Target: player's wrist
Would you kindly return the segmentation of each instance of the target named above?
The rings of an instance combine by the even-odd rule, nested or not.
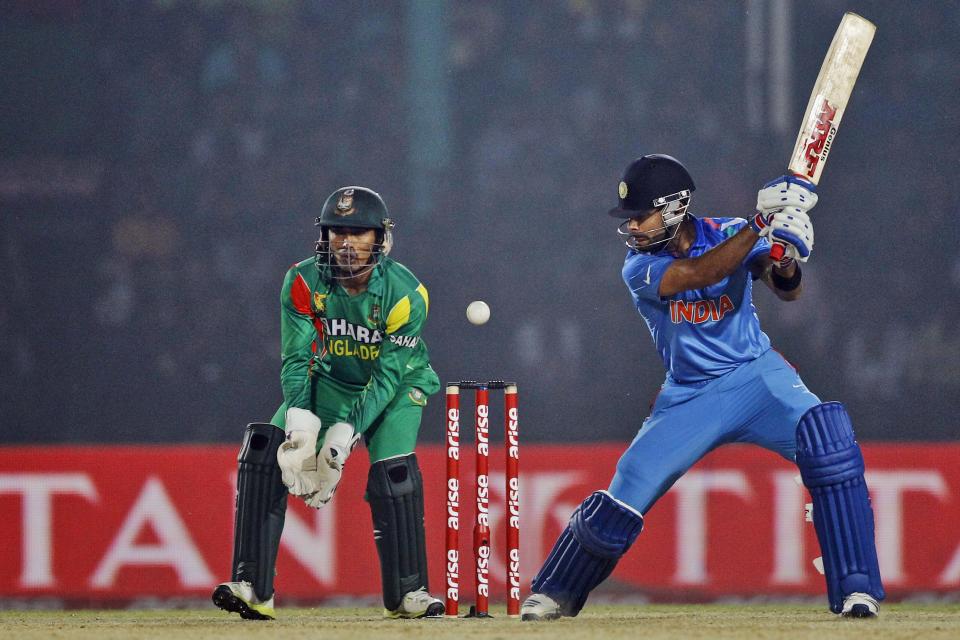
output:
[[[788,255],[784,255],[782,259],[773,263],[773,269],[775,273],[785,278],[791,277],[797,267],[797,261],[792,257]]]
[[[346,459],[359,442],[360,435],[356,433],[355,427],[351,424],[346,422],[338,422],[331,426],[326,433],[320,455],[329,467],[337,469],[342,469]]]
[[[791,275],[787,275],[784,271],[789,272],[789,269],[785,270],[779,269],[775,266],[771,273],[771,277],[774,287],[781,291],[787,292],[792,291],[798,288],[802,279],[802,273],[798,263],[791,259],[793,267]]]

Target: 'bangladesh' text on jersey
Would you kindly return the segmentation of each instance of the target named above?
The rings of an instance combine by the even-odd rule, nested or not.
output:
[[[647,324],[670,379],[680,383],[698,382],[725,374],[743,363],[757,358],[770,348],[770,341],[760,328],[752,300],[752,277],[748,267],[754,258],[769,252],[770,243],[764,238],[759,240],[738,269],[716,284],[697,290],[684,291],[662,299],[658,294],[661,281],[667,269],[677,258],[665,252],[654,255],[630,250],[623,265],[622,275],[637,308]],[[740,218],[692,218],[697,234],[688,251],[687,258],[698,257],[737,233],[747,222]]]

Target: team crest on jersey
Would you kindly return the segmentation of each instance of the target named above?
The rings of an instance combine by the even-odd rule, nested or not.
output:
[[[409,392],[408,396],[414,404],[422,407],[427,404],[427,399],[424,393],[420,389],[414,388]]]
[[[325,313],[325,299],[328,295],[317,292],[314,292],[313,297],[313,301],[315,309],[318,313]]]
[[[334,213],[339,216],[347,216],[355,213],[354,200],[354,189],[348,189],[341,193],[337,204]]]
[[[380,321],[381,309],[379,305],[375,304],[371,307],[368,317],[368,321],[372,324],[377,325]]]

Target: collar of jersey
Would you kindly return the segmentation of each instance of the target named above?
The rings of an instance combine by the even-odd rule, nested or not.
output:
[[[692,216],[696,231],[696,236],[687,253],[687,257],[697,257],[703,254],[707,247],[707,240],[704,232],[702,219]]]
[[[707,240],[704,233],[703,227],[703,223],[701,219],[691,215],[690,217],[695,226],[696,234],[695,238],[688,250],[686,257],[696,257],[703,254],[707,247]],[[628,249],[627,258],[642,254],[642,252],[633,249]],[[661,255],[670,256],[675,254],[670,253],[666,253],[664,249],[658,251],[647,255]]]
[[[368,293],[382,297],[383,287],[383,282],[384,278],[383,273],[386,257],[384,260],[373,269],[367,284],[367,290],[363,293]],[[331,290],[334,290],[334,285],[340,284],[335,281],[330,280]],[[345,291],[342,286],[338,288]]]

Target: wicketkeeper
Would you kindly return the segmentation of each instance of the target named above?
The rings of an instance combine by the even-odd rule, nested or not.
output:
[[[381,567],[385,617],[410,618],[444,615],[444,603],[429,595],[425,544],[423,482],[414,451],[426,398],[439,390],[439,380],[431,365],[421,333],[429,308],[428,291],[408,269],[388,257],[394,224],[380,195],[364,187],[342,187],[328,197],[316,222],[321,231],[314,255],[289,269],[281,291],[281,379],[284,401],[269,424],[248,425],[238,459],[238,491],[231,581],[217,585],[212,598],[217,607],[249,619],[274,619],[274,575],[288,492],[319,510],[333,498],[351,451],[363,438],[371,460],[366,489]]]

